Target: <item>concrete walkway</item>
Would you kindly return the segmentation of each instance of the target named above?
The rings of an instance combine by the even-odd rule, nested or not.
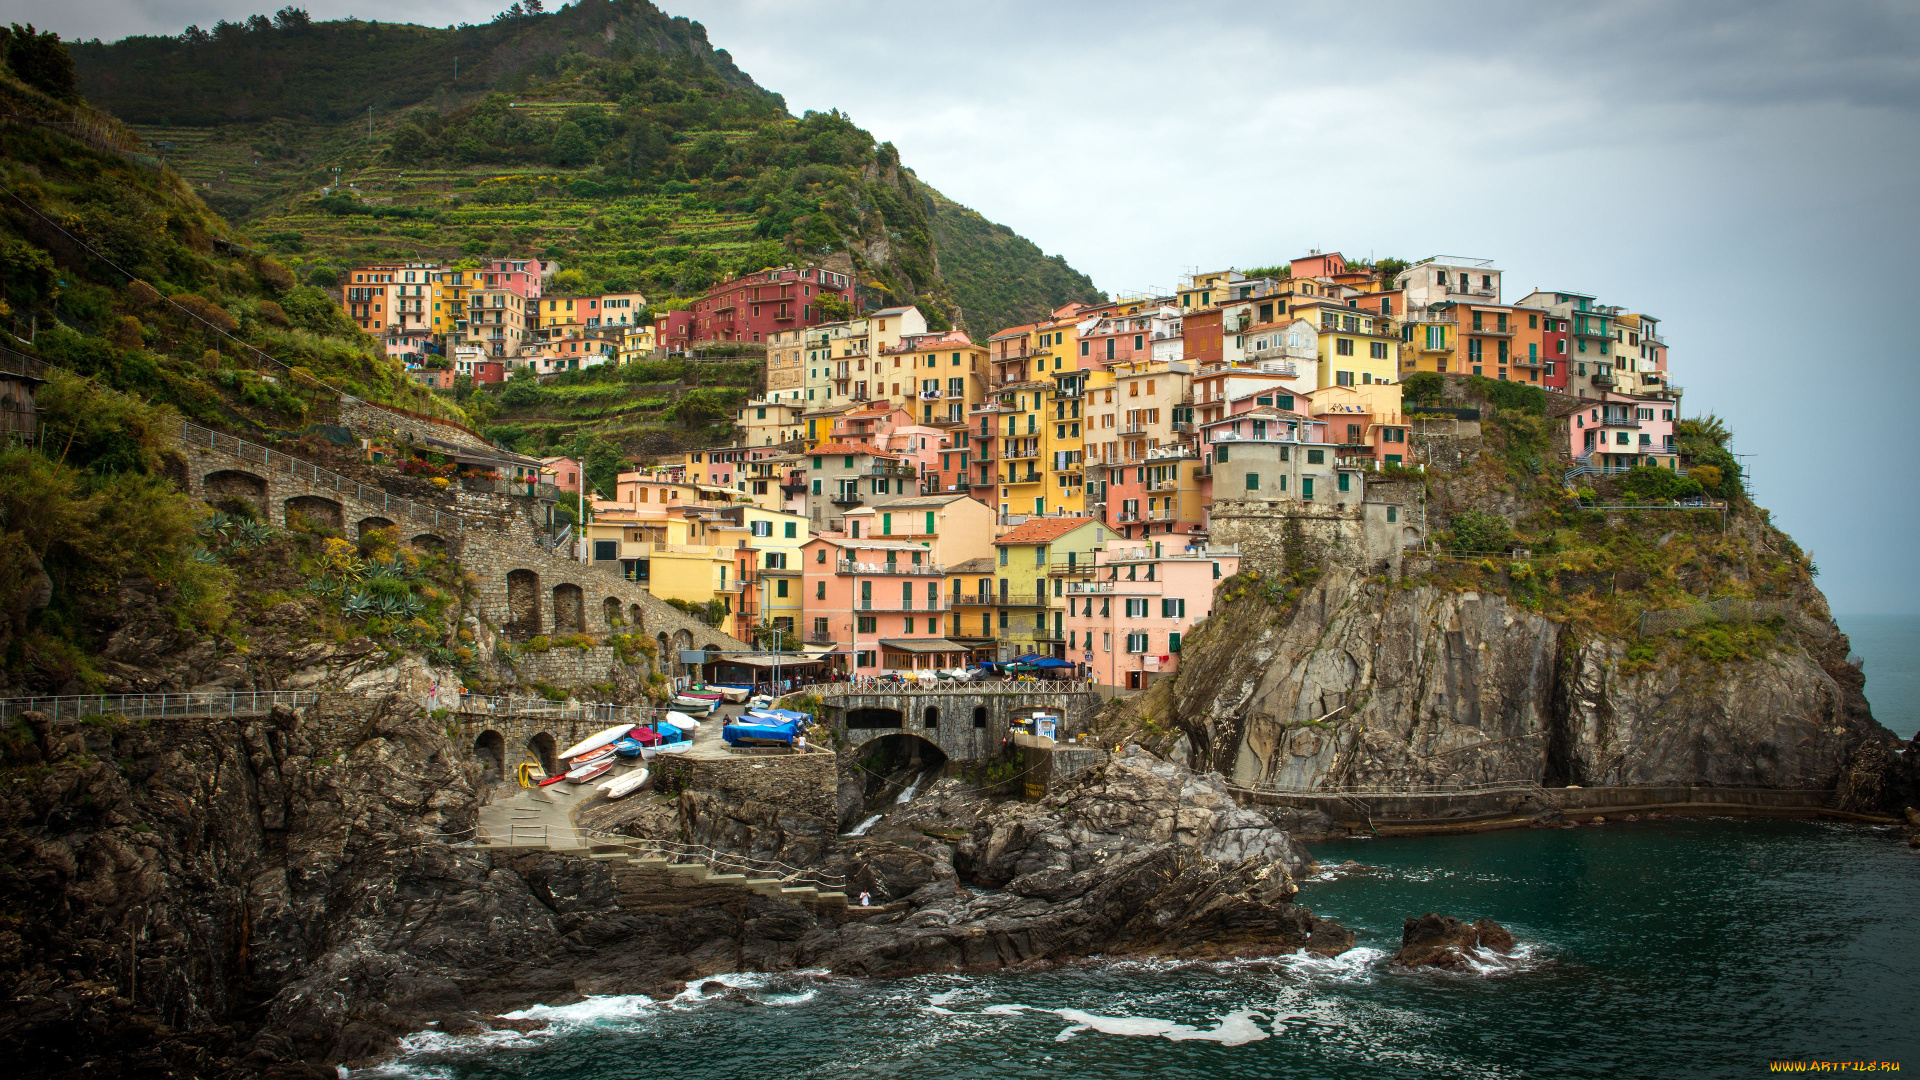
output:
[[[599,794],[597,786],[645,763],[636,759],[619,759],[613,770],[586,784],[574,784],[564,781],[546,788],[521,788],[511,782],[495,786],[493,801],[479,808],[477,841],[482,844],[575,849],[586,847],[589,841],[576,831],[572,815],[574,809]]]

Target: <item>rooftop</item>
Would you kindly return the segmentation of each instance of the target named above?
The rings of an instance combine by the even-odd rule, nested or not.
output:
[[[1090,517],[1060,517],[1056,518],[1033,518],[1011,529],[996,540],[995,544],[1021,544],[1050,542],[1074,530],[1090,523],[1097,523],[1097,519]]]

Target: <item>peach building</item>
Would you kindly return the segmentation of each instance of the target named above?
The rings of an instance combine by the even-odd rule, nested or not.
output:
[[[1210,614],[1216,584],[1238,572],[1240,557],[1237,546],[1209,546],[1201,542],[1188,543],[1170,538],[1166,541],[1109,541],[1104,551],[1098,553],[1091,577],[1066,583],[1067,658],[1080,665],[1080,671],[1103,686],[1131,690],[1145,689],[1155,679],[1177,670],[1183,640],[1195,624]]]
[[[801,557],[804,642],[809,645],[832,645],[829,661],[849,674],[872,675],[887,670],[933,670],[963,666],[970,661],[971,649],[944,637],[944,618],[951,606],[943,591],[945,569],[931,549],[911,540],[817,536],[805,545]]]

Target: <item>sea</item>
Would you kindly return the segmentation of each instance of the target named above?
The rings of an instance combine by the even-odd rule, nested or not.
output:
[[[1865,691],[1876,719],[1904,739],[1911,739],[1920,727],[1920,616],[1879,614],[1873,615],[1839,615],[1836,620],[1844,633],[1849,635],[1853,655],[1861,659],[1866,680]]]
[[[813,972],[724,975],[725,992],[690,991],[668,1002],[613,996],[523,1011],[550,1023],[542,1033],[411,1037],[393,1062],[354,1077],[585,1080],[824,1077],[975,1078],[1512,1078],[1738,1078],[1770,1072],[1776,1062],[1896,1062],[1920,1072],[1920,856],[1892,827],[1796,820],[1667,819],[1438,837],[1345,840],[1313,846],[1323,869],[1303,884],[1300,902],[1355,929],[1360,947],[1336,959],[1283,955],[1230,963],[1145,962],[1099,958],[1043,972],[866,980]],[[1513,956],[1481,955],[1470,972],[1402,972],[1389,965],[1405,919],[1427,912],[1498,920],[1520,941]]]

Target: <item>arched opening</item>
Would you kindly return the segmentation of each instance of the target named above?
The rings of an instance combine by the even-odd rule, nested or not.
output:
[[[486,730],[476,740],[473,747],[476,760],[480,767],[482,780],[488,782],[499,782],[505,778],[505,739],[498,731]]]
[[[584,593],[578,585],[564,583],[553,587],[553,612],[554,632],[560,635],[583,634],[585,629],[584,604]]]
[[[516,641],[525,641],[541,633],[540,588],[539,575],[531,570],[517,569],[507,574],[507,623],[505,628],[509,639]]]
[[[528,742],[527,749],[535,758],[548,776],[557,775],[559,770],[558,747],[557,742],[551,734],[543,731],[534,735]]]
[[[977,706],[973,709],[972,716],[973,727],[977,729],[985,729],[988,724],[988,712],[985,706]]]
[[[202,484],[203,497],[209,504],[229,513],[244,512],[243,516],[258,519],[266,511],[268,484],[264,478],[248,472],[237,470],[219,470],[206,475]]]
[[[661,632],[656,635],[656,662],[661,672],[670,672],[674,670],[672,665],[675,658],[672,654],[672,648],[668,636],[665,632]]]
[[[916,795],[937,779],[947,764],[947,756],[934,742],[917,734],[896,733],[877,736],[862,744],[855,751],[863,779],[863,814],[881,813]]]
[[[693,645],[691,633],[685,629],[677,631],[673,637],[673,647],[670,657],[673,666],[671,670],[680,674],[686,674],[686,667],[681,662],[681,652],[690,651]]]
[[[363,541],[371,531],[393,529],[394,523],[387,519],[375,516],[362,519],[356,523],[356,535]]]
[[[439,552],[445,552],[446,544],[445,539],[437,535],[428,533],[414,536],[410,542],[412,546],[423,550]]]
[[[632,633],[644,633],[645,627],[641,606],[636,603],[629,606],[628,611],[628,627]]]
[[[924,709],[923,726],[928,729],[937,729],[939,722],[939,709],[933,706],[929,706]]]
[[[617,598],[609,597],[603,601],[602,607],[605,624],[609,630],[624,629],[625,623],[620,602]]]
[[[312,526],[341,531],[345,529],[345,517],[342,505],[338,502],[316,496],[306,495],[287,499],[284,504],[284,512],[290,520],[297,516]]]
[[[890,708],[865,707],[849,710],[845,725],[850,729],[902,729],[904,725],[904,717],[900,710]]]

